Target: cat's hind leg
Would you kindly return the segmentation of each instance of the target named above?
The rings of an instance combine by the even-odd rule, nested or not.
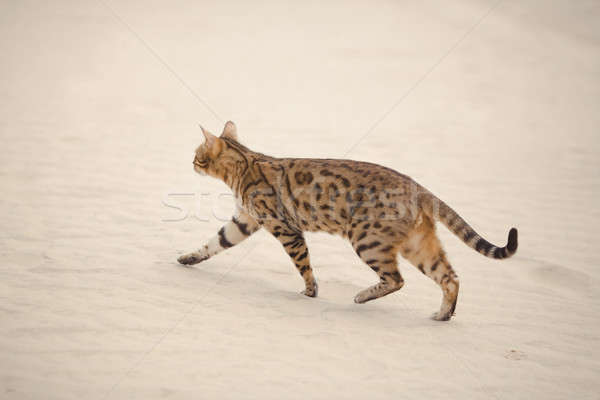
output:
[[[448,321],[454,313],[456,306],[459,289],[459,282],[456,274],[448,261],[445,253],[435,232],[435,227],[433,223],[428,217],[424,217],[422,222],[410,232],[400,247],[401,254],[423,273],[434,281],[441,287],[443,294],[442,303],[439,312],[435,313],[432,318],[439,321]]]
[[[402,288],[404,281],[398,269],[397,262],[397,247],[390,244],[385,243],[382,238],[378,239],[374,237],[369,238],[365,240],[358,240],[354,241],[353,246],[356,252],[359,256],[379,277],[380,281],[376,284],[369,287],[361,291],[355,296],[354,301],[360,304],[379,298],[396,291]]]

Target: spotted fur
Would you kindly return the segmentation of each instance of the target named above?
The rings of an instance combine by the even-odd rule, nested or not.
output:
[[[370,163],[347,160],[325,159],[276,158],[249,150],[238,141],[235,124],[228,121],[221,136],[217,137],[204,130],[205,143],[198,148],[193,161],[195,171],[223,180],[232,190],[237,201],[237,213],[216,235],[197,251],[182,256],[177,260],[183,264],[196,264],[240,242],[262,227],[279,240],[304,280],[305,286],[304,294],[313,297],[317,295],[318,287],[312,270],[304,233],[322,231],[339,235],[349,240],[357,254],[379,277],[378,283],[359,292],[354,299],[356,303],[363,303],[386,295],[402,288],[404,281],[398,269],[397,254],[401,255],[442,288],[443,296],[441,308],[433,317],[438,320],[448,320],[454,314],[459,288],[459,281],[436,235],[435,222],[440,221],[466,244],[478,252],[490,258],[501,259],[509,257],[517,251],[517,230],[513,228],[509,231],[508,244],[503,247],[494,246],[474,231],[470,225],[444,202],[410,178],[386,167]]]

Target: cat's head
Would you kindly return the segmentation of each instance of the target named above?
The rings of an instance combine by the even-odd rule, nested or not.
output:
[[[224,139],[228,139],[238,142],[237,131],[234,122],[228,121],[225,125],[222,134],[218,137],[201,127],[205,139],[204,143],[197,148],[193,162],[195,171],[202,175],[208,175],[223,179],[228,170],[239,161],[237,152],[227,151],[227,146]]]

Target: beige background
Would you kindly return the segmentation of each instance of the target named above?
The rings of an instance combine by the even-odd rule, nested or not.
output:
[[[598,397],[600,361],[599,239],[600,5],[597,1],[358,1],[320,2],[74,1],[4,1],[0,1],[0,256],[0,398],[15,399],[241,399],[439,399],[590,399]],[[406,262],[400,267],[407,282],[401,292],[362,306],[352,303],[354,294],[377,279],[341,239],[321,234],[309,236],[311,257],[320,286],[320,297],[312,300],[298,294],[303,284],[280,245],[264,232],[195,268],[177,267],[175,259],[215,233],[232,209],[225,185],[192,173],[193,149],[202,141],[197,122],[218,133],[227,119],[236,121],[243,142],[254,149],[278,156],[344,157],[377,162],[410,175],[448,202],[490,241],[503,245],[511,225],[520,229],[520,250],[513,259],[500,263],[479,256],[441,227],[441,235],[462,283],[456,317],[448,324],[427,319],[439,306],[441,291]]]

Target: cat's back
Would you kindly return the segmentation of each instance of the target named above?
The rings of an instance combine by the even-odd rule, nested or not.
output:
[[[314,185],[325,182],[332,183],[341,190],[348,190],[359,187],[374,191],[398,189],[416,184],[411,178],[392,169],[376,164],[367,162],[341,159],[290,158],[277,160],[286,172],[291,184],[302,185]]]

